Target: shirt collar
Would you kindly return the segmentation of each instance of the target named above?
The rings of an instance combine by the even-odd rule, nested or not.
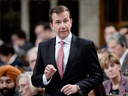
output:
[[[62,40],[63,41],[68,44],[70,44],[72,36],[71,31],[70,33],[66,38]],[[56,44],[58,44],[58,42],[62,41],[61,40],[56,34]]]
[[[17,56],[17,54],[14,54],[6,64],[10,65],[11,64],[14,62]]]
[[[128,49],[126,49],[125,53],[121,56],[120,61],[121,61],[122,60],[122,64],[128,52]],[[120,62],[120,63],[121,63],[121,62]]]

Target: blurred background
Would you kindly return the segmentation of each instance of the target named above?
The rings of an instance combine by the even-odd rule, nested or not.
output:
[[[57,5],[64,5],[66,6],[70,9],[73,21],[73,25],[71,31],[76,35],[83,38],[89,39],[94,41],[96,47],[98,47],[104,44],[105,44],[104,35],[104,27],[109,24],[113,24],[117,26],[118,29],[122,26],[128,25],[128,0],[0,0],[0,38],[5,42],[9,42],[10,40],[10,36],[14,30],[19,29],[21,28],[26,34],[27,40],[31,41],[34,44],[36,37],[34,31],[35,26],[38,22],[42,21],[45,22],[49,22],[48,13],[49,13],[49,9]]]

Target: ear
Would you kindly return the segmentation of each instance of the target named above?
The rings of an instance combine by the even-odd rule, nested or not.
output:
[[[55,31],[52,23],[50,23],[50,27],[51,27],[53,31]]]
[[[121,64],[118,65],[118,66],[121,71]]]
[[[126,47],[126,45],[123,41],[122,45],[124,45],[121,47]]]
[[[71,26],[72,28],[73,19],[71,19],[70,24],[71,22]]]

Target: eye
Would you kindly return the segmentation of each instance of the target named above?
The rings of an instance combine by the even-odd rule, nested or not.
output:
[[[0,81],[0,85],[1,84],[4,82]]]
[[[105,69],[108,69],[108,67],[105,67]]]
[[[12,82],[13,81],[8,80],[7,82],[8,84]]]
[[[114,67],[116,65],[112,64],[111,67]]]
[[[56,24],[59,24],[60,22],[61,21],[56,21]]]
[[[67,22],[69,20],[64,20],[64,22]]]

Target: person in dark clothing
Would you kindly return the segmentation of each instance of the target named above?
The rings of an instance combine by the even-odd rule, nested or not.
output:
[[[14,66],[18,68],[18,67],[22,67],[25,66],[24,62],[16,55],[18,54],[15,54],[14,50],[12,45],[8,43],[4,43],[4,44],[0,46],[0,58],[3,63],[3,65],[10,65]]]
[[[0,96],[21,96],[20,92],[19,91],[16,87],[16,79],[21,73],[22,72],[18,69],[10,65],[8,65],[0,67],[0,93],[1,91]]]

